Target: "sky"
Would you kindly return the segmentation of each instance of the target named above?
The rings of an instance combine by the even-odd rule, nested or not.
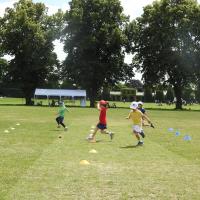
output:
[[[140,16],[143,12],[143,7],[147,5],[152,3],[155,0],[120,0],[122,5],[124,9],[124,12],[125,14],[130,16],[130,20],[132,20]],[[68,9],[69,9],[69,7],[68,2],[71,0],[32,0],[35,2],[40,2],[45,3],[45,4],[48,8],[49,15],[55,13],[58,9],[62,9],[64,11]],[[61,61],[65,59],[66,55],[63,51],[63,46],[58,40],[54,42],[55,48],[55,50],[54,50],[57,54],[59,60],[61,60]],[[17,0],[0,0],[0,15],[2,18],[5,8],[8,7],[12,7],[13,3],[17,2]],[[126,55],[125,60],[126,63],[131,63],[132,57],[132,55]],[[141,79],[141,74],[136,73],[136,78]],[[200,0],[197,1],[200,3]]]

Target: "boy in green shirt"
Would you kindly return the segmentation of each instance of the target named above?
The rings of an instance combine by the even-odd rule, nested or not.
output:
[[[59,129],[61,124],[63,126],[65,131],[67,131],[67,128],[63,122],[64,120],[65,111],[67,110],[69,112],[66,107],[65,108],[64,102],[60,102],[59,105],[59,110],[57,114],[58,116],[56,119],[57,125],[58,123],[58,127]]]

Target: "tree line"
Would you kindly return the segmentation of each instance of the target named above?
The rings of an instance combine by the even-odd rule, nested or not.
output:
[[[176,99],[176,109],[182,109],[182,103],[183,91],[192,85],[198,94],[200,87],[200,6],[196,0],[165,0],[155,1],[150,5],[144,7],[142,15],[132,21],[123,12],[123,8],[119,0],[71,0],[69,4],[71,8],[63,13],[60,9],[57,13],[48,16],[48,8],[42,3],[35,3],[31,0],[20,0],[11,8],[7,8],[3,17],[0,17],[0,87],[16,87],[22,90],[26,99],[27,106],[31,103],[31,98],[36,87],[48,87],[52,88],[73,87],[82,88],[86,89],[90,102],[90,107],[94,106],[99,93],[107,88],[114,87],[117,83],[125,81],[132,80],[134,76],[133,70],[136,69],[142,73],[145,87],[152,88],[161,85],[168,87],[172,86]],[[53,51],[54,47],[53,42],[57,39],[61,40],[64,44],[64,50],[66,53],[66,57],[63,63],[58,61],[57,56]],[[127,65],[124,61],[126,53],[134,54],[132,64]],[[10,62],[3,59],[4,54],[12,56]]]

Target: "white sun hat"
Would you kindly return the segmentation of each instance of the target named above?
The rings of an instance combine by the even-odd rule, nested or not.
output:
[[[143,102],[139,101],[138,104],[139,106],[139,104],[142,105],[143,105]]]
[[[136,102],[132,102],[130,106],[131,109],[137,109],[138,107],[138,103]]]

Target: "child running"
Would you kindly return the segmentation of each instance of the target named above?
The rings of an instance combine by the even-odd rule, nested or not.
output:
[[[87,139],[92,142],[96,142],[95,136],[98,130],[103,134],[107,134],[109,135],[111,140],[113,139],[114,133],[111,132],[105,129],[107,129],[107,124],[106,115],[108,103],[107,101],[102,100],[97,104],[97,108],[100,112],[99,119],[99,121],[93,132]]]
[[[65,107],[64,102],[60,102],[59,105],[59,110],[57,114],[58,116],[56,119],[56,121],[58,125],[57,127],[58,127],[59,129],[61,124],[63,126],[65,131],[67,131],[68,128],[67,128],[63,122],[64,120],[65,111],[67,110],[69,112],[67,108]]]
[[[150,119],[139,110],[138,109],[137,110],[138,106],[137,102],[132,102],[130,106],[131,110],[132,109],[128,116],[127,115],[126,119],[131,119],[133,122],[133,132],[135,135],[138,141],[138,145],[137,143],[138,147],[139,145],[143,145],[144,143],[140,137],[140,135],[142,131],[142,123],[143,119],[146,119],[151,125],[151,123]]]

